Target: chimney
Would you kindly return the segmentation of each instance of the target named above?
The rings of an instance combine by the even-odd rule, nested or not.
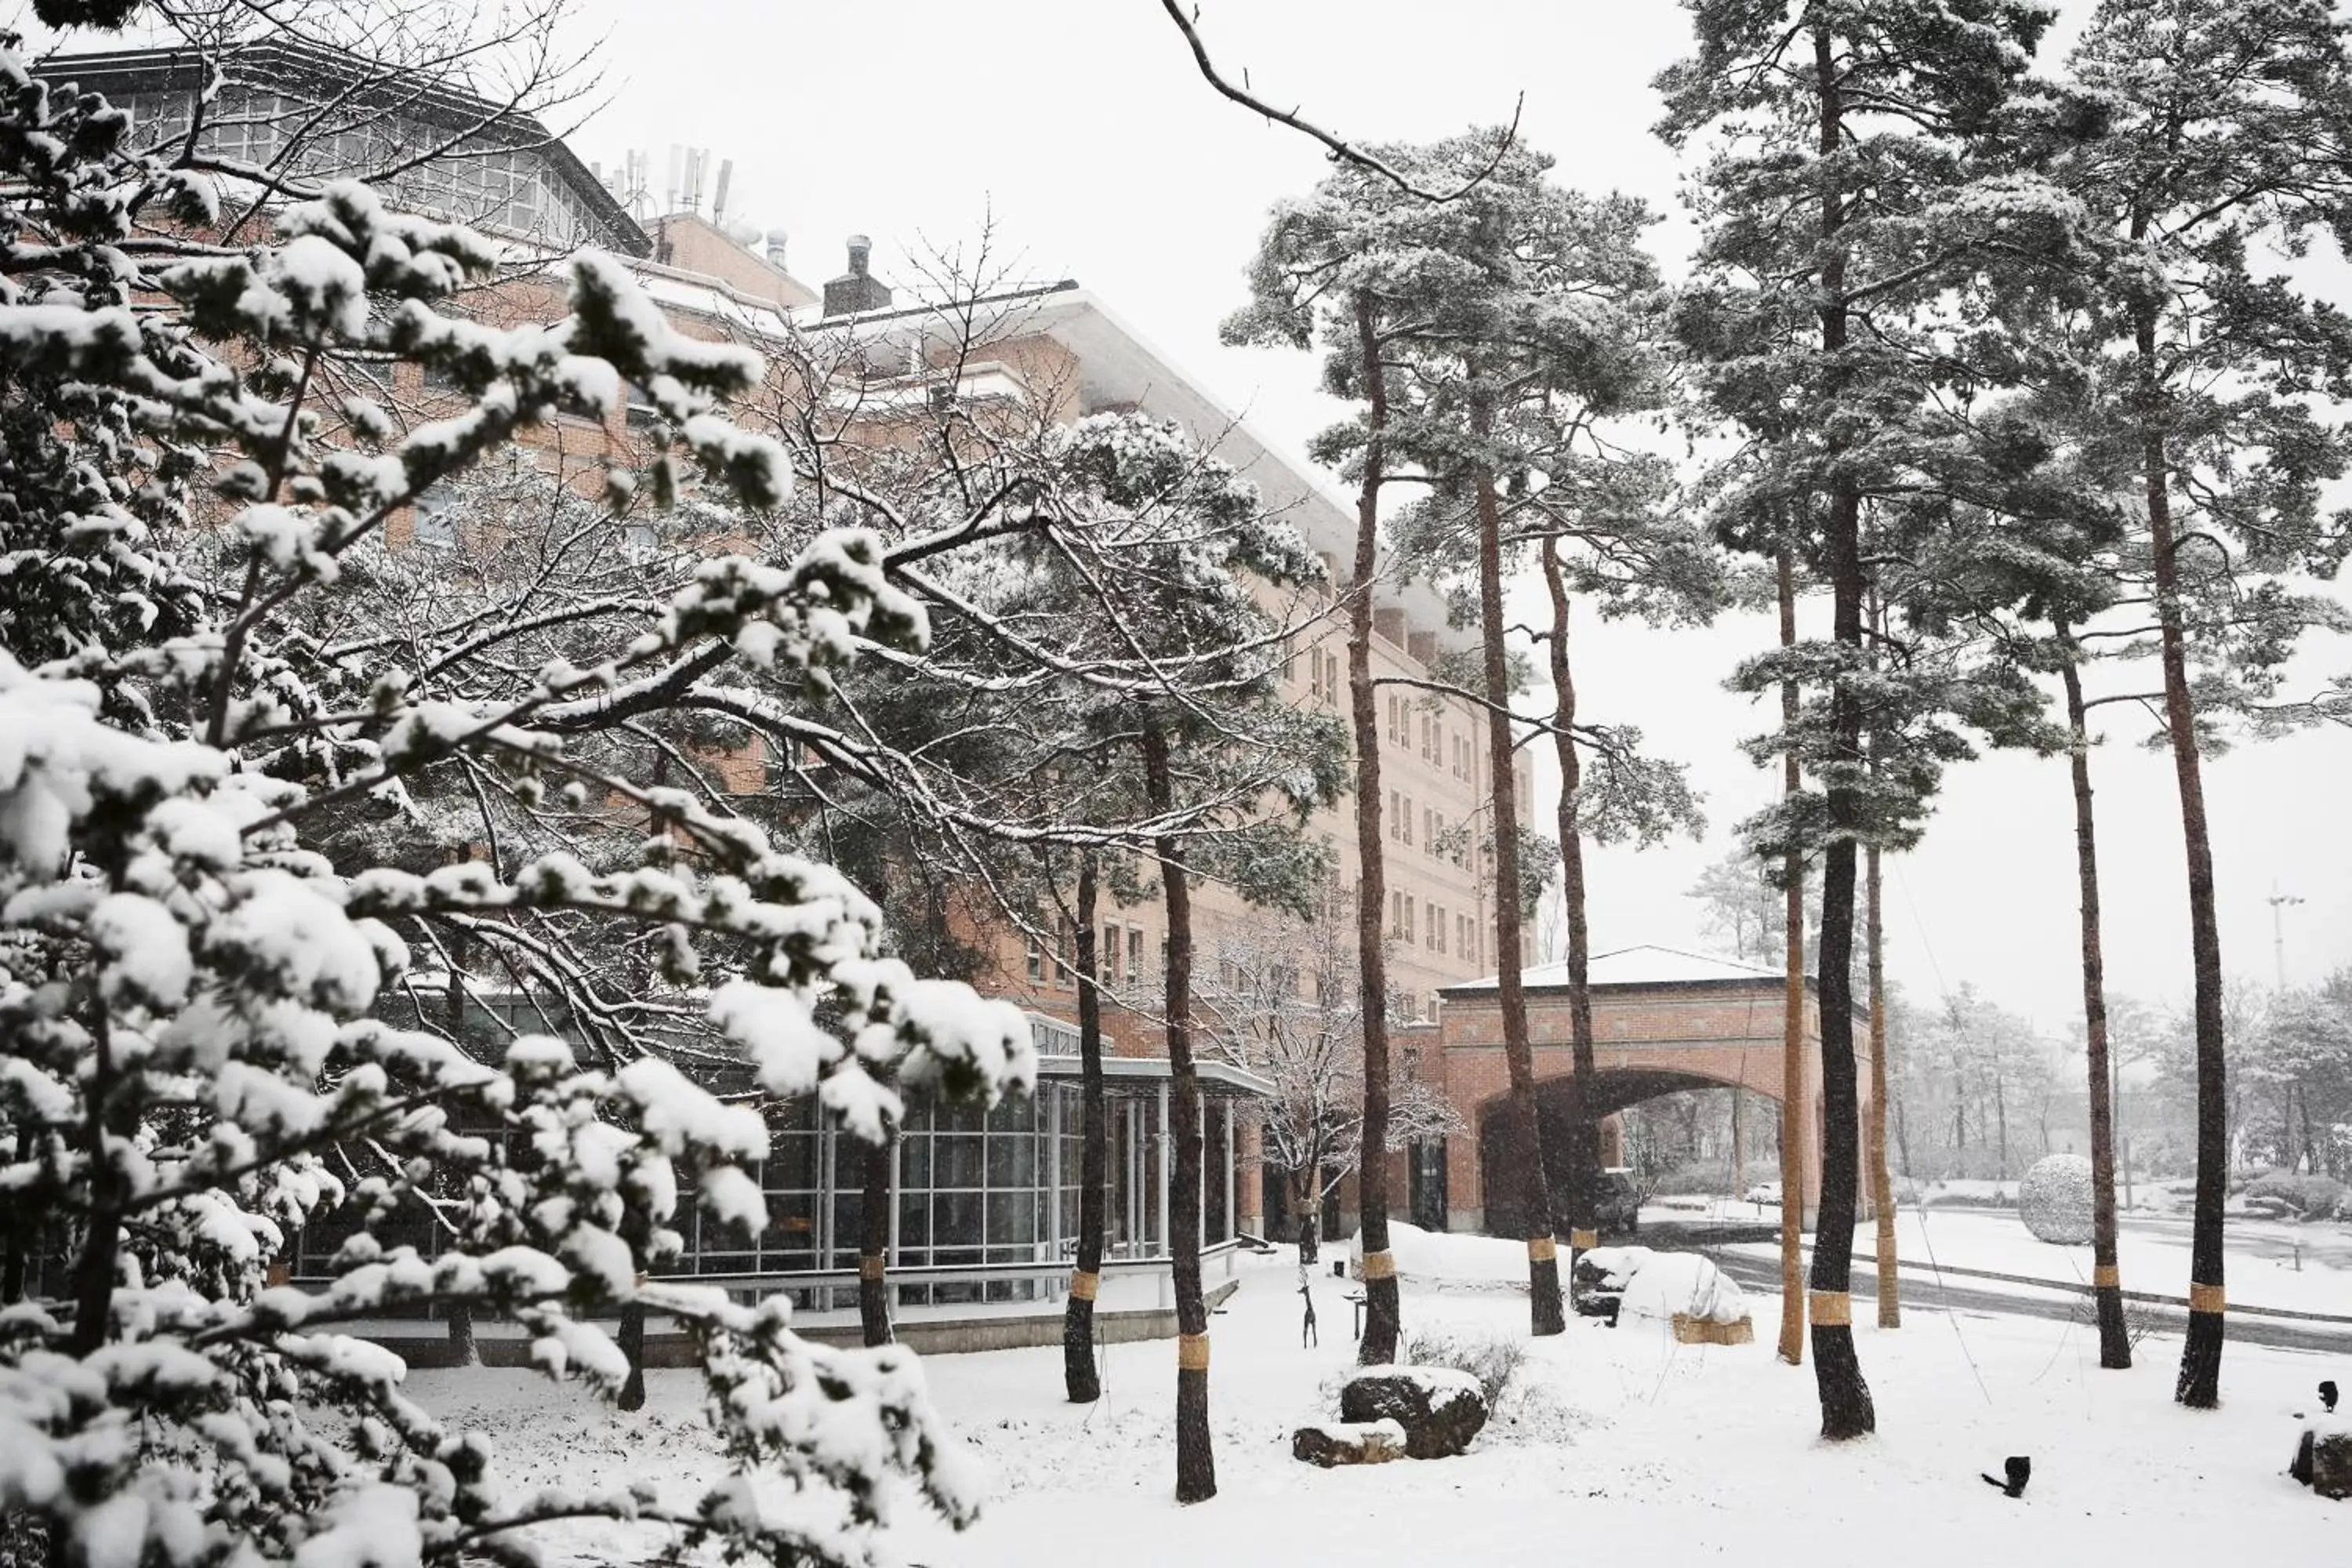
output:
[[[779,270],[788,270],[786,264],[786,247],[789,232],[782,228],[771,228],[764,236],[765,255],[768,261]]]
[[[885,309],[892,302],[892,290],[870,275],[871,239],[865,235],[852,235],[847,241],[848,273],[824,284],[823,316],[828,318]]]
[[[1374,627],[1377,634],[1393,646],[1403,647],[1407,635],[1407,619],[1405,611],[1401,608],[1379,607],[1374,612]]]
[[[1438,651],[1438,637],[1434,632],[1414,630],[1409,632],[1406,644],[1410,656],[1426,668],[1433,662]]]

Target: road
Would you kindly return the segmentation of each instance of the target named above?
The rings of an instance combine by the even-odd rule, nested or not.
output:
[[[2027,1316],[2059,1321],[2092,1322],[2092,1300],[2087,1295],[2063,1297],[2027,1288],[2008,1288],[1979,1280],[1963,1281],[1921,1270],[1901,1274],[1898,1297],[1906,1311]],[[2228,1339],[2236,1342],[2315,1352],[2352,1353],[2352,1324],[2336,1325],[2232,1314],[2228,1319]],[[1715,1259],[1723,1269],[1743,1286],[1777,1293],[1780,1280],[1778,1264],[1772,1259],[1718,1253]],[[2155,1303],[2130,1302],[2126,1310],[2136,1325],[2146,1323],[2158,1332],[2177,1335],[2185,1331],[2186,1310]],[[1857,1300],[1875,1300],[1875,1271],[1858,1261],[1853,1269],[1853,1291]]]

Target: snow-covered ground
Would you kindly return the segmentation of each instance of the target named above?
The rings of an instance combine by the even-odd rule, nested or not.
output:
[[[1301,1349],[1296,1270],[1286,1255],[1244,1264],[1242,1288],[1213,1322],[1213,1410],[1220,1497],[1188,1509],[1172,1502],[1173,1346],[1166,1341],[1110,1347],[1104,1355],[1105,1398],[1090,1407],[1063,1402],[1058,1348],[925,1358],[938,1405],[995,1473],[994,1503],[967,1534],[910,1519],[895,1536],[908,1561],[946,1568],[1108,1556],[1120,1567],[1395,1563],[1668,1564],[1723,1559],[1763,1567],[1897,1560],[1908,1564],[2171,1563],[2257,1556],[2277,1563],[2336,1561],[2352,1531],[2352,1505],[2318,1501],[2283,1474],[2316,1381],[2352,1373],[2329,1357],[2233,1345],[2225,1363],[2223,1409],[2192,1414],[2170,1403],[2178,1342],[2144,1341],[2133,1372],[2101,1373],[2087,1328],[2021,1318],[1916,1315],[1901,1331],[1855,1331],[1879,1412],[1879,1436],[1839,1447],[1819,1442],[1812,1373],[1773,1360],[1778,1300],[1753,1297],[1758,1342],[1748,1347],[1678,1346],[1662,1323],[1572,1321],[1565,1336],[1533,1342],[1496,1420],[1462,1458],[1324,1471],[1288,1458],[1291,1428],[1336,1415],[1335,1384],[1352,1363],[1345,1287],[1327,1276],[1314,1284],[1323,1342]],[[627,1416],[520,1371],[415,1373],[411,1386],[428,1405],[490,1430],[512,1483],[686,1478],[709,1461],[692,1373],[653,1373],[647,1409]],[[1524,1296],[1406,1285],[1406,1330],[1525,1336]],[[2033,1458],[2032,1487],[2014,1502],[1976,1479],[2012,1453]]]

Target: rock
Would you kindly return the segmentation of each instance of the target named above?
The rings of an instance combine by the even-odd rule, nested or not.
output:
[[[2332,1499],[2352,1498],[2352,1423],[2327,1423],[2304,1432],[2290,1474],[2321,1496]]]
[[[1435,1458],[1462,1454],[1489,1418],[1486,1396],[1475,1376],[1451,1368],[1391,1365],[1366,1369],[1352,1376],[1341,1390],[1341,1416],[1346,1423],[1391,1421],[1402,1427],[1406,1452],[1414,1458]]]
[[[2092,1171],[2089,1160],[2080,1155],[2054,1154],[2040,1160],[2030,1168],[2019,1191],[2020,1216],[2032,1236],[2045,1242],[2063,1245],[2086,1245],[2094,1240]]]
[[[1406,1436],[1403,1428],[1392,1419],[1360,1423],[1340,1423],[1303,1426],[1294,1432],[1292,1446],[1293,1458],[1326,1468],[1346,1465],[1381,1463],[1406,1456]]]

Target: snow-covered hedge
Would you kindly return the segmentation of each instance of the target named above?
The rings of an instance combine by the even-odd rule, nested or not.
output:
[[[2032,1164],[2020,1186],[2018,1207],[2020,1216],[2030,1232],[2041,1241],[2063,1245],[2088,1245],[2094,1238],[2092,1163],[2085,1157],[2071,1154],[2051,1154]]]

